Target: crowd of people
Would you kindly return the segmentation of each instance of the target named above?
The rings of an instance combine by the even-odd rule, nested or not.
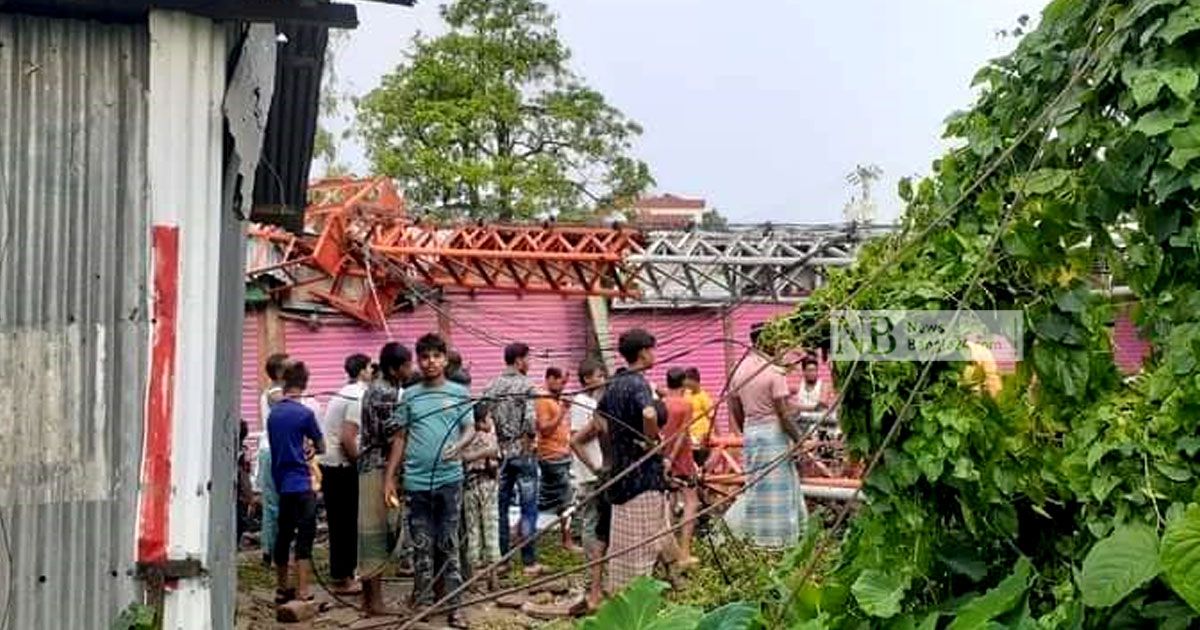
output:
[[[411,350],[397,342],[382,346],[376,362],[362,353],[345,358],[346,382],[322,409],[308,393],[309,370],[304,362],[277,353],[264,366],[270,382],[260,397],[266,437],[258,452],[264,560],[277,568],[277,603],[312,599],[312,554],[320,496],[328,525],[330,590],[339,595],[362,594],[365,612],[389,615],[382,596],[382,577],[393,562],[412,573],[413,589],[408,605],[421,608],[459,590],[466,573],[483,570],[491,589],[496,587],[497,571],[489,571],[511,548],[520,547],[520,565],[526,576],[540,575],[535,539],[539,511],[560,516],[562,546],[597,561],[609,553],[609,560],[592,567],[586,601],[590,608],[638,576],[650,575],[658,561],[680,571],[697,562],[691,552],[692,525],[700,504],[698,484],[715,418],[714,398],[701,385],[699,369],[669,368],[663,388],[652,386],[646,375],[655,362],[656,338],[646,330],[632,329],[619,336],[618,351],[625,365],[611,375],[596,358],[586,358],[573,370],[578,388],[569,396],[567,372],[549,366],[539,387],[530,377],[530,347],[516,342],[504,348],[505,370],[474,398],[462,359],[438,334],[423,335]],[[790,394],[785,371],[760,342],[757,326],[750,336],[757,349],[740,362],[729,383],[731,430],[744,432],[746,473],[764,469],[801,438],[794,413],[827,406],[812,362],[805,359],[800,396]],[[766,546],[787,546],[798,538],[806,515],[797,466],[778,466],[746,494],[745,519],[749,538]],[[680,532],[642,544],[678,522]],[[513,503],[520,507],[515,529],[508,518]],[[461,615],[452,611],[448,622],[461,626]]]

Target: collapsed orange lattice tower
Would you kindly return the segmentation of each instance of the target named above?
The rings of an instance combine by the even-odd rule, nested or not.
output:
[[[381,326],[403,292],[419,286],[455,286],[472,289],[494,289],[525,293],[549,293],[634,298],[638,293],[624,259],[640,236],[636,231],[578,226],[470,224],[440,225],[414,220],[406,214],[404,200],[388,178],[323,180],[311,185],[303,235],[294,235],[277,228],[257,226],[249,230],[249,237],[268,252],[254,257],[247,273],[251,279],[269,273],[284,283],[276,291],[305,286],[308,295],[370,325]]]

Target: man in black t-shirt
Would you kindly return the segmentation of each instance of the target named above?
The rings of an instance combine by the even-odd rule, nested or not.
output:
[[[597,413],[607,420],[611,474],[617,475],[644,459],[609,488],[608,495],[612,507],[609,549],[615,554],[608,564],[608,591],[613,594],[638,576],[650,576],[660,554],[672,562],[678,558],[673,536],[663,536],[652,543],[636,549],[631,548],[668,528],[666,489],[663,458],[660,452],[645,458],[658,444],[660,423],[651,388],[643,373],[654,365],[655,337],[644,330],[634,329],[621,334],[618,345],[620,353],[628,365],[613,376],[598,404]]]

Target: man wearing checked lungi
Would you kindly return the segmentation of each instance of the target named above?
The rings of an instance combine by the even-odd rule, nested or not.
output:
[[[730,382],[730,411],[733,421],[743,432],[745,441],[744,452],[745,472],[749,478],[755,477],[802,439],[798,426],[790,420],[791,414],[788,404],[790,393],[784,369],[772,361],[772,349],[762,339],[763,324],[753,326],[749,337],[754,347],[740,364]],[[745,529],[754,545],[769,548],[785,548],[794,544],[799,538],[807,513],[800,483],[798,459],[779,463],[756,484],[747,487],[741,500],[745,502]]]
[[[643,373],[654,365],[655,338],[645,330],[633,329],[621,335],[618,342],[619,353],[628,365],[613,376],[598,404],[597,414],[606,419],[610,439],[611,471],[615,475],[632,467],[629,473],[615,482],[608,490],[608,498],[612,505],[609,549],[613,555],[608,566],[608,592],[615,593],[638,576],[650,576],[659,556],[674,564],[680,559],[673,535],[664,535],[638,548],[646,540],[667,530],[669,526],[664,459],[661,452],[633,466],[655,447],[659,439],[659,415],[655,408],[652,390]]]
[[[400,432],[392,417],[403,393],[403,385],[412,374],[412,355],[402,344],[392,342],[383,346],[380,352],[378,373],[363,395],[361,410],[361,428],[357,461],[358,473],[358,572],[363,586],[364,608],[368,614],[384,614],[388,612],[382,598],[382,578],[397,540],[403,538],[404,532],[392,535],[388,517],[389,509],[400,508],[398,504],[388,506],[387,497],[395,495],[397,482],[396,476],[403,454],[399,448]]]

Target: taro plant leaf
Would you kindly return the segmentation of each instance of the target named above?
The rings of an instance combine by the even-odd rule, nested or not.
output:
[[[584,620],[580,626],[582,630],[620,630],[630,629],[647,630],[651,629],[662,630],[673,628],[692,630],[699,618],[701,613],[695,609],[674,609],[694,614],[688,626],[685,619],[677,619],[670,615],[661,615],[664,603],[662,592],[668,587],[667,583],[640,576],[622,591],[602,605],[595,615]]]
[[[1163,537],[1160,560],[1168,584],[1195,610],[1200,612],[1200,505],[1193,504],[1180,516],[1169,522]]]
[[[672,606],[661,612],[647,625],[638,627],[646,630],[695,630],[704,613],[701,609],[690,606]]]
[[[1160,571],[1157,533],[1146,525],[1121,525],[1111,535],[1095,544],[1084,559],[1079,579],[1079,585],[1083,601],[1088,607],[1103,608],[1114,606],[1135,590],[1158,575]]]
[[[910,582],[910,578],[893,573],[886,573],[876,570],[866,570],[855,581],[851,588],[853,594],[860,607],[871,616],[885,618],[890,618],[899,613],[902,600]]]
[[[1020,603],[1031,583],[1034,568],[1026,557],[1020,557],[1012,573],[999,584],[982,595],[973,598],[958,608],[956,619],[949,625],[949,630],[963,630],[984,627],[986,623],[1011,610]]]
[[[754,623],[759,613],[759,606],[749,602],[732,602],[707,613],[699,622],[695,630],[749,630]]]

